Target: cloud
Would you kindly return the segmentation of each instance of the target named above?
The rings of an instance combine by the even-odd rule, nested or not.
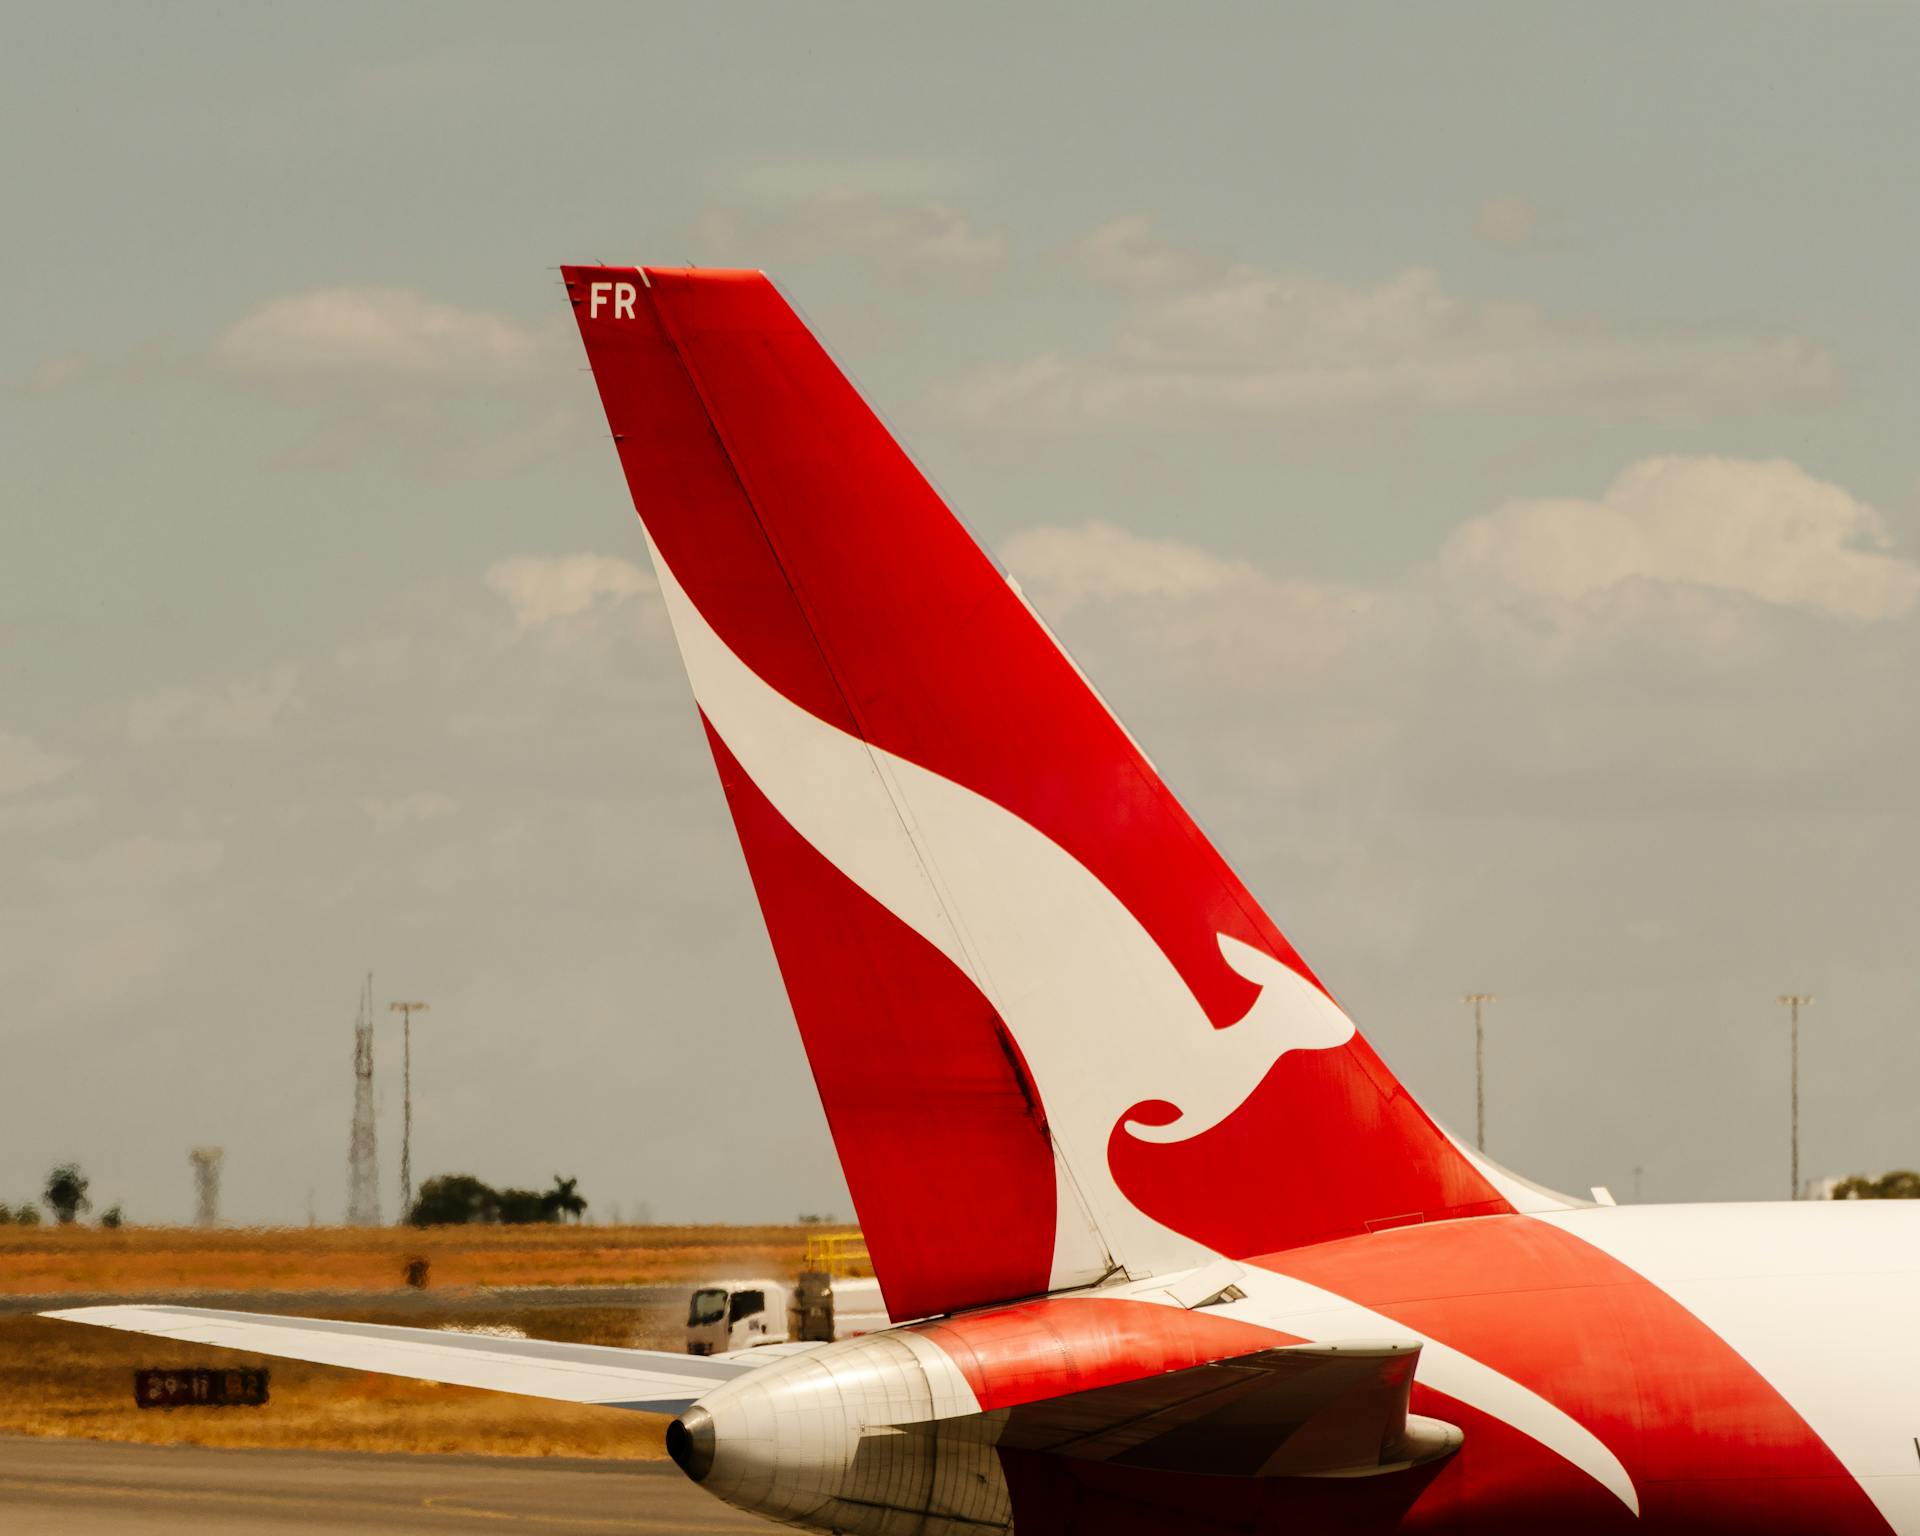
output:
[[[1073,253],[1086,272],[1098,280],[1123,287],[1158,287],[1187,283],[1214,275],[1225,263],[1194,248],[1174,245],[1157,238],[1150,215],[1133,214],[1120,216],[1100,226],[1076,242]]]
[[[967,216],[945,202],[907,199],[854,190],[832,191],[745,207],[710,206],[695,219],[690,232],[695,244],[714,262],[759,268],[828,261],[864,265],[891,280],[924,280],[930,277],[969,279],[991,274],[1007,264],[1011,244],[1004,232],[979,229]]]
[[[1866,622],[1904,617],[1920,598],[1920,565],[1890,552],[1886,528],[1877,511],[1790,461],[1664,456],[1630,464],[1599,499],[1517,499],[1459,528],[1449,540],[1442,559],[1452,570],[1493,578],[1521,592],[1572,603],[1589,603],[1638,580],[1730,593],[1827,617]]]
[[[0,796],[9,796],[50,783],[65,776],[72,766],[70,760],[54,754],[25,736],[0,732]]]
[[[1540,249],[1554,243],[1560,216],[1545,209],[1523,194],[1504,194],[1487,197],[1477,208],[1474,221],[1475,232],[1481,240],[1499,250],[1512,254]]]
[[[213,738],[162,748],[126,742],[123,709],[72,749],[99,809],[0,864],[0,976],[16,999],[9,1057],[21,1078],[54,1078],[77,1053],[99,1063],[85,1096],[49,1109],[24,1103],[7,1128],[18,1155],[57,1138],[108,1170],[115,1129],[206,1081],[348,1083],[342,1040],[362,969],[429,996],[463,1041],[440,1065],[447,1167],[483,1148],[507,1166],[577,1126],[589,1188],[618,1191],[626,1169],[706,1127],[741,1155],[678,1196],[673,1215],[754,1219],[834,1186],[830,1153],[777,978],[687,690],[644,566],[603,553],[444,569],[354,624],[360,639],[290,666],[298,726],[239,753]],[[1647,1020],[1621,1054],[1659,1051],[1658,1018],[1719,1016],[1713,988],[1812,953],[1884,981],[1848,1011],[1888,1016],[1908,978],[1884,935],[1901,917],[1918,822],[1901,796],[1920,761],[1920,731],[1895,701],[1920,642],[1920,623],[1840,623],[1717,587],[1630,576],[1596,594],[1535,595],[1487,565],[1481,545],[1360,586],[1302,579],[1193,537],[1149,538],[1074,513],[1001,542],[1007,562],[1242,873],[1422,1092],[1458,1055],[1420,1022],[1480,974],[1522,999],[1544,1062],[1611,1015]],[[306,1186],[338,1175],[333,1109],[291,1114],[269,1094],[253,1130],[212,1124],[194,1135],[249,1147],[261,1217],[297,1215]],[[684,1080],[708,1037],[672,1025],[721,1018],[775,1087],[698,1113],[659,1093],[636,1134],[618,1116],[623,1085]],[[1844,503],[1822,522],[1804,510],[1765,525],[1817,568],[1832,544],[1898,561]],[[526,1020],[559,1017],[593,1074],[527,1076]],[[1481,625],[1478,614],[1501,607],[1558,614],[1585,639],[1535,664],[1531,633]],[[273,690],[255,662],[226,685],[177,691],[201,704],[160,712],[171,731]],[[129,1198],[160,1210],[174,1176],[145,1171],[137,1136],[122,1155]],[[1702,652],[1728,613],[1767,638],[1723,667]],[[1551,985],[1592,988],[1592,1013],[1560,1012]],[[69,781],[0,802],[0,812],[69,793]],[[1778,937],[1804,915],[1809,936],[1790,955]],[[1479,522],[1497,524],[1512,506],[1487,498]]]
[[[612,556],[581,554],[562,557],[517,557],[493,564],[486,573],[486,585],[510,604],[517,630],[533,630],[586,612],[604,597],[617,604],[632,596],[650,594],[658,590],[652,574],[630,561]]]
[[[1131,597],[1191,598],[1253,584],[1260,578],[1245,562],[1225,560],[1181,541],[1143,538],[1095,519],[1073,526],[1045,526],[1023,530],[1004,542],[1001,551],[1007,566],[1038,606],[1048,613],[1064,613],[1086,601]]]
[[[1749,409],[1783,400],[1821,398],[1836,388],[1835,365],[1823,348],[1794,336],[1745,330],[1633,324],[1550,310],[1528,301],[1474,299],[1455,292],[1433,271],[1415,266],[1377,282],[1345,282],[1310,273],[1227,264],[1201,253],[1155,241],[1143,219],[1111,223],[1082,242],[1078,253],[1089,274],[1140,291],[1106,351],[1077,355],[1055,352],[978,371],[947,391],[947,403],[963,418],[1022,429],[1059,430],[1189,420],[1227,421],[1402,410],[1615,409],[1680,416]]]
[[[219,365],[244,374],[286,376],[370,375],[463,382],[501,380],[520,376],[532,368],[540,350],[534,334],[504,317],[437,303],[406,289],[339,287],[303,292],[269,300],[238,320],[216,339],[212,354]]]
[[[259,675],[212,686],[159,689],[140,696],[127,707],[127,735],[137,745],[187,741],[238,743],[266,740],[298,705],[299,683],[292,669],[283,667]]]
[[[1095,635],[1114,629],[1152,636],[1152,655],[1134,667],[1137,680],[1183,688],[1196,671],[1212,679],[1257,680],[1282,670],[1297,678],[1322,674],[1366,634],[1396,627],[1403,617],[1382,611],[1379,593],[1354,586],[1280,576],[1179,540],[1144,538],[1094,519],[1074,526],[1047,525],[1022,530],[1000,544],[1006,567],[1045,620],[1070,617]]]
[[[1432,560],[1367,585],[1287,576],[1171,539],[1144,539],[1102,522],[1029,528],[1001,542],[1006,565],[1041,611],[1101,646],[1129,649],[1124,687],[1191,689],[1194,674],[1257,693],[1364,676],[1376,694],[1396,675],[1406,686],[1446,693],[1448,670],[1525,687],[1634,676],[1720,678],[1788,665],[1810,645],[1843,644],[1779,622],[1788,611],[1840,632],[1904,617],[1920,608],[1920,565],[1892,551],[1875,511],[1787,461],[1741,461],[1702,456],[1653,458],[1629,465],[1599,499],[1554,498],[1508,502],[1457,527]],[[1339,728],[1365,739],[1410,704],[1400,698],[1368,722],[1355,715]]]

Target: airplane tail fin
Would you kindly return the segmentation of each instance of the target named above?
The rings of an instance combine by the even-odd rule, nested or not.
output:
[[[1395,1224],[1510,1209],[1496,1185],[1415,1104],[1213,848],[1009,579],[978,547],[766,277],[755,272],[566,266],[563,275],[847,1178],[892,1316],[915,1317],[1126,1275],[1141,1277]]]

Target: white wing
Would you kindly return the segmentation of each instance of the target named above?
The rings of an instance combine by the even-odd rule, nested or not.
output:
[[[465,1334],[426,1329],[160,1305],[102,1305],[46,1312],[42,1316],[263,1355],[561,1401],[676,1414],[720,1384],[765,1362],[732,1357],[705,1358],[664,1352]]]

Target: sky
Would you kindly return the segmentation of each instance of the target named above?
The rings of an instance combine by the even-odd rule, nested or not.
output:
[[[562,260],[752,266],[771,272],[980,538],[1011,569],[1253,891],[1412,1090],[1445,1123],[1472,1130],[1472,991],[1488,991],[1488,1151],[1543,1183],[1662,1200],[1779,1198],[1788,1191],[1786,991],[1813,994],[1802,1038],[1802,1168],[1812,1176],[1918,1165],[1920,757],[1920,332],[1911,159],[1920,5],[1849,0],[1467,4],[1448,6],[388,6],[0,6],[0,1188],[30,1199],[53,1161],[75,1158],[135,1222],[192,1215],[191,1145],[225,1147],[223,1213],[234,1222],[337,1220],[344,1207],[355,998],[416,998],[414,1168],[524,1185],[577,1175],[597,1217],[748,1221],[851,1210],[554,268]],[[397,1210],[399,1037],[382,1014],[378,1068],[385,1209]]]

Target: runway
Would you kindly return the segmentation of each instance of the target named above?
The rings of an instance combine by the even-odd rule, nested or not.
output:
[[[14,1536],[180,1536],[188,1533],[338,1531],[453,1534],[475,1532],[686,1533],[690,1536],[769,1532],[778,1527],[732,1510],[702,1493],[669,1464],[207,1449],[0,1437],[0,1528]]]

